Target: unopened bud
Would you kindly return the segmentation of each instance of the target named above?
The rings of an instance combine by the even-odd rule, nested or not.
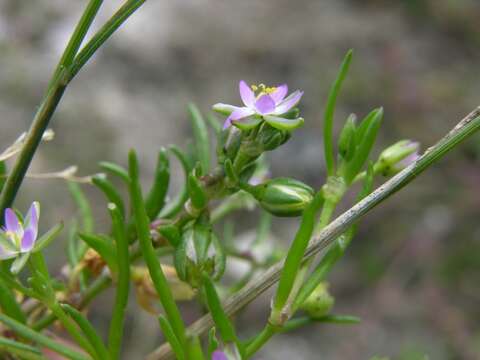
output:
[[[394,144],[386,149],[381,153],[377,162],[374,166],[376,171],[386,176],[395,174],[402,170],[418,159],[419,155],[418,152],[420,143],[409,140],[403,140]]]
[[[255,186],[248,186],[244,189],[252,194],[259,202],[262,207],[269,212],[277,216],[284,217],[288,217],[299,216],[307,205],[310,203],[314,195],[313,189],[307,185],[294,179],[286,178],[276,178]]]

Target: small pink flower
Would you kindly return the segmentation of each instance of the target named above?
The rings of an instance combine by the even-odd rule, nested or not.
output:
[[[230,113],[224,124],[224,128],[229,127],[233,121],[240,121],[254,115],[264,116],[267,115],[278,116],[286,113],[299,103],[304,91],[297,90],[286,97],[288,90],[288,86],[284,84],[271,88],[266,87],[262,84],[258,86],[249,87],[245,81],[241,80],[239,83],[239,91],[242,101],[245,106],[241,107],[220,103],[213,105],[214,110]],[[254,90],[259,90],[257,96]]]

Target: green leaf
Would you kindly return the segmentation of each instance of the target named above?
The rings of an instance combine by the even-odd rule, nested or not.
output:
[[[351,114],[347,119],[343,128],[340,134],[338,144],[338,149],[340,157],[346,161],[350,161],[354,155],[356,146],[356,139],[355,135],[356,127],[355,123],[356,121],[356,114]]]
[[[12,290],[14,290],[6,284],[2,279],[0,282],[0,294],[1,292],[0,301],[0,307],[2,312],[16,320],[20,322],[25,324],[27,319],[21,307],[18,303]],[[9,276],[8,274],[3,276]]]
[[[207,304],[213,320],[218,331],[224,343],[232,342],[238,345],[238,339],[233,326],[228,317],[224,311],[217,293],[215,289],[214,285],[210,278],[206,275],[203,276],[204,287]]]
[[[60,233],[63,229],[63,223],[59,223],[53,227],[39,238],[38,238],[32,251],[33,252],[37,252],[42,250],[48,246]]]
[[[165,200],[167,193],[169,184],[170,176],[169,161],[166,149],[161,148],[158,155],[157,165],[155,171],[154,181],[149,193],[145,201],[145,205],[147,210],[147,215],[149,216],[150,220],[154,220],[165,204]]]
[[[171,218],[178,214],[182,209],[185,203],[188,199],[188,193],[187,186],[188,178],[189,174],[193,167],[189,160],[187,155],[184,152],[174,145],[172,145],[169,149],[172,153],[179,161],[183,169],[185,176],[185,183],[180,191],[175,198],[168,203],[162,210],[159,215],[162,218]]]
[[[317,322],[329,323],[340,324],[359,324],[362,320],[358,317],[349,315],[340,315],[330,314],[319,318],[315,318],[313,319]]]
[[[130,188],[130,195],[139,242],[140,248],[147,266],[153,283],[166,314],[176,336],[182,345],[186,344],[185,326],[181,317],[180,312],[176,304],[172,293],[157,257],[150,236],[149,220],[146,211],[143,201],[143,197],[139,180],[138,165],[137,158],[135,153],[132,149],[129,153],[129,174],[131,179]]]
[[[76,360],[89,360],[89,357],[78,352],[62,344],[61,344],[42,334],[33,330],[8,316],[0,313],[0,322],[4,324],[20,336],[45,347],[50,349],[59,354],[65,356],[69,359]]]
[[[166,339],[169,343],[178,360],[184,360],[186,359],[183,347],[180,343],[175,335],[171,326],[168,321],[163,315],[159,315],[158,319],[162,331]]]
[[[130,181],[129,177],[128,172],[126,169],[119,165],[112,162],[108,162],[104,161],[99,163],[99,165],[102,169],[111,173],[111,174],[115,175],[121,179],[128,185],[129,181]]]
[[[97,333],[92,325],[82,313],[68,304],[62,304],[61,306],[75,322],[79,327],[82,331],[88,341],[92,346],[98,356],[97,359],[101,360],[105,359],[109,359],[109,355],[107,349],[104,344],[100,337]]]
[[[96,175],[92,177],[92,183],[103,192],[106,197],[107,197],[108,201],[114,203],[118,208],[123,217],[125,217],[125,206],[122,197],[116,189],[114,185],[105,177],[102,173],[101,175]]]
[[[355,177],[361,170],[365,163],[373,147],[383,116],[383,109],[379,108],[371,112],[362,122],[357,132],[360,137],[356,141],[358,145],[351,161],[347,164],[345,172],[343,176],[347,184],[350,184]]]
[[[113,235],[116,241],[116,251],[118,258],[118,267],[117,288],[115,298],[115,302],[109,331],[108,344],[110,359],[118,359],[120,354],[124,325],[124,319],[128,302],[130,282],[130,266],[129,245],[126,233],[125,223],[118,209],[114,204],[109,204],[109,210],[112,221]]]
[[[104,235],[82,233],[78,233],[79,237],[90,247],[94,249],[102,258],[107,264],[111,271],[116,274],[118,270],[117,255],[116,250],[110,238]]]
[[[180,232],[177,226],[172,224],[168,224],[164,225],[162,224],[158,229],[159,233],[164,237],[165,237],[170,244],[174,247],[175,247],[179,244],[180,240],[181,237]]]
[[[30,252],[26,252],[21,254],[15,259],[11,265],[10,270],[13,275],[16,275],[20,273],[20,272],[26,264],[30,256]]]
[[[201,344],[199,338],[196,336],[188,339],[186,348],[187,352],[187,359],[192,360],[205,360],[205,358],[203,354]]]
[[[222,130],[222,126],[217,118],[213,114],[209,113],[206,117],[207,122],[213,129],[216,135],[219,136],[219,135]]]
[[[193,104],[189,104],[188,108],[191,119],[192,125],[195,141],[195,148],[197,157],[200,162],[202,170],[202,174],[208,173],[210,166],[210,143],[208,130],[205,122],[198,108]]]
[[[225,251],[222,245],[217,236],[213,233],[212,232],[211,240],[213,244],[213,246],[215,250],[215,255],[214,259],[215,263],[215,268],[214,272],[212,276],[212,279],[216,281],[220,279],[223,275],[225,271],[226,263],[226,256]]]
[[[288,119],[280,117],[269,115],[265,115],[264,118],[267,123],[273,127],[279,130],[288,131],[292,131],[298,128],[303,126],[304,122],[304,119],[300,117],[298,118],[292,119]]]
[[[335,171],[333,141],[333,127],[334,115],[337,98],[343,82],[347,74],[353,55],[353,51],[349,49],[341,65],[339,72],[335,81],[331,87],[326,106],[324,116],[324,129],[323,133],[324,139],[324,150],[328,176],[333,176]]]
[[[257,117],[250,117],[240,120],[233,120],[232,123],[234,126],[243,131],[248,131],[253,129],[259,125],[262,121],[262,119]]]
[[[280,314],[289,296],[300,266],[305,250],[307,247],[313,232],[316,219],[316,215],[318,210],[324,201],[321,190],[319,191],[311,202],[303,212],[301,223],[287,254],[282,272],[280,276],[278,288],[274,299],[272,313]]]
[[[0,337],[0,352],[6,352],[12,355],[17,355],[20,359],[27,360],[46,360],[41,351],[35,347],[10,339],[2,337]]]

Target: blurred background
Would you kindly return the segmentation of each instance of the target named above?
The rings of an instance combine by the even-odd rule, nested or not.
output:
[[[346,50],[355,49],[353,66],[342,90],[336,115],[338,128],[351,111],[363,116],[374,107],[385,106],[385,116],[375,156],[386,146],[404,137],[422,142],[423,150],[440,138],[465,115],[479,105],[480,5],[479,0],[339,0],[335,1],[295,0],[234,1],[204,0],[148,1],[86,66],[71,84],[51,124],[56,134],[55,141],[42,145],[30,170],[35,173],[56,171],[78,164],[80,176],[99,172],[98,161],[109,160],[125,165],[128,148],[135,147],[142,161],[142,177],[146,184],[150,182],[159,147],[174,143],[184,145],[191,133],[185,105],[192,100],[206,113],[215,102],[239,103],[237,87],[239,78],[251,83],[277,84],[287,82],[291,89],[303,89],[302,112],[306,123],[283,148],[269,155],[272,176],[294,176],[318,188],[325,179],[322,145],[322,116],[328,90]],[[329,277],[330,289],[336,300],[334,313],[358,315],[363,321],[354,326],[316,325],[274,339],[258,354],[257,359],[369,359],[374,356],[396,359],[480,359],[480,225],[479,218],[480,197],[480,140],[479,134],[448,155],[408,187],[366,216],[347,254]],[[26,130],[38,105],[52,71],[86,1],[44,0],[28,1],[0,0],[0,149],[4,149]],[[77,212],[63,180],[27,180],[15,205],[23,211],[34,198],[42,203],[42,225],[46,229],[61,220],[68,222]],[[132,305],[128,318],[125,359],[139,359],[161,342],[161,336],[155,318]],[[243,337],[251,335],[265,322],[270,299],[267,293],[238,317]],[[107,293],[95,302],[89,317],[106,332],[111,306],[111,293]],[[298,221],[274,221],[273,234],[280,247],[289,245]],[[93,203],[99,230],[108,226],[103,195],[87,185],[84,189]],[[53,272],[58,272],[65,261],[65,244],[58,240],[47,254]],[[256,226],[257,213],[240,213],[239,234]],[[106,1],[95,24],[97,28],[122,2]],[[179,188],[183,177],[175,167],[172,194]],[[193,321],[198,314],[186,312],[187,321]],[[347,198],[343,207],[350,206],[352,199]]]

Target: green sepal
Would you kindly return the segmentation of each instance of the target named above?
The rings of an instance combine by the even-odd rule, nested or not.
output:
[[[321,317],[315,318],[313,318],[314,321],[319,322],[325,323],[342,324],[348,325],[353,324],[359,324],[362,320],[358,317],[350,315],[340,315],[330,314]]]
[[[287,112],[288,113],[282,114],[282,118],[291,119],[295,119],[299,117],[300,113],[300,111],[298,107],[295,107],[291,109]]]
[[[271,126],[279,130],[288,131],[292,131],[304,125],[304,119],[300,117],[293,119],[288,119],[281,117],[270,115],[265,115],[264,118],[266,123],[267,123]]]
[[[190,173],[188,177],[188,183],[187,187],[189,196],[192,204],[195,209],[203,209],[207,205],[208,199],[204,189],[199,180],[193,173]]]
[[[249,131],[257,127],[262,121],[262,119],[258,117],[254,116],[239,120],[232,120],[232,124],[239,129],[243,131]]]
[[[60,233],[63,229],[63,223],[59,223],[53,227],[44,234],[39,238],[36,240],[35,245],[32,251],[33,252],[37,252],[42,250],[48,246]]]
[[[187,239],[184,232],[183,236],[181,237],[180,241],[175,248],[174,255],[174,264],[178,277],[183,281],[187,281],[187,255],[186,253]]]
[[[18,252],[18,250],[14,244],[9,240],[3,231],[0,231],[0,246],[4,247],[6,249],[13,252]]]
[[[239,180],[234,168],[233,165],[232,161],[230,159],[226,159],[224,163],[224,169],[228,183],[228,187],[233,187],[237,184]]]
[[[211,278],[215,281],[220,280],[223,275],[225,271],[226,265],[226,254],[224,249],[221,243],[215,233],[211,233],[211,238],[212,244],[215,250],[214,261],[214,270]]]
[[[12,263],[10,267],[10,270],[13,275],[17,275],[23,268],[26,264],[30,256],[30,252],[24,252],[26,253],[22,253],[18,256],[15,259]]]
[[[339,156],[347,162],[351,160],[355,152],[356,144],[356,139],[355,135],[356,127],[355,123],[356,123],[356,114],[351,114],[347,119],[339,137],[338,146]]]

